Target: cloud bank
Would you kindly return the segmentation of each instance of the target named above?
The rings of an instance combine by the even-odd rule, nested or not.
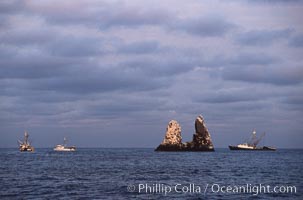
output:
[[[253,128],[268,132],[268,140],[270,144],[283,147],[301,147],[302,136],[303,64],[302,56],[303,50],[303,28],[301,24],[303,4],[299,1],[280,1],[273,4],[267,1],[185,1],[121,1],[31,1],[0,1],[0,125],[1,147],[14,146],[17,138],[21,137],[24,130],[28,130],[35,140],[36,146],[51,146],[60,141],[64,135],[68,135],[78,146],[125,147],[154,147],[161,141],[166,124],[173,118],[181,123],[185,139],[194,131],[193,124],[195,117],[200,114],[204,115],[216,146],[225,147],[231,143],[240,142],[245,139]],[[286,134],[289,142],[284,141]]]

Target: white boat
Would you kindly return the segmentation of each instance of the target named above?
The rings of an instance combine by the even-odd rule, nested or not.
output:
[[[56,148],[55,146],[54,151],[76,151],[76,147],[74,146],[69,146],[65,145],[67,144],[67,140],[64,136],[64,144],[60,145],[56,145]]]

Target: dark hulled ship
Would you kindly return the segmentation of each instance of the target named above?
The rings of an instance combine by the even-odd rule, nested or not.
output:
[[[234,146],[230,145],[229,148],[231,150],[244,150],[253,151],[257,150],[262,151],[275,151],[276,149],[277,148],[267,146],[263,146],[261,147],[257,146],[262,139],[265,135],[265,133],[263,133],[259,138],[256,136],[256,132],[255,129],[252,133],[251,139],[248,142]]]

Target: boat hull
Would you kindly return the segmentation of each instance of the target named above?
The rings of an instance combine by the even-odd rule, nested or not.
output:
[[[66,147],[61,145],[57,145],[54,149],[54,151],[76,151],[76,147],[72,146],[73,147]]]
[[[20,149],[20,152],[34,152],[34,149],[32,148],[27,148],[23,149]]]
[[[232,150],[237,150],[252,151],[276,151],[276,148],[264,146],[263,147],[249,148],[244,148],[236,146],[229,146],[229,149]]]
[[[34,147],[30,146],[20,146],[19,148],[20,152],[34,152]]]
[[[77,151],[74,149],[63,149],[57,150],[59,149],[54,149],[54,151]]]

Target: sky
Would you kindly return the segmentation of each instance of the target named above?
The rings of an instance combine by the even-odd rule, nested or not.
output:
[[[0,0],[0,147],[17,147],[17,140],[22,139],[25,129],[29,134],[34,147],[51,147],[63,142],[63,137],[68,137],[69,144],[81,147],[142,147],[155,148],[162,142],[168,122],[173,119],[178,121],[182,128],[183,142],[190,141],[194,132],[194,120],[199,115],[203,116],[212,138],[215,148],[225,148],[229,145],[244,142],[255,128],[259,135],[266,131],[266,137],[260,144],[281,148],[303,148],[303,1],[245,0],[222,1],[218,0],[145,0],[111,0],[107,1],[57,0],[23,0]]]

